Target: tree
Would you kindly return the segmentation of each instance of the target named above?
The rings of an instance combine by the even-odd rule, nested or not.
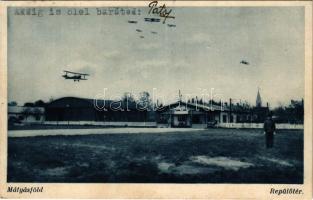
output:
[[[18,105],[16,101],[12,101],[8,103],[8,106],[17,106]]]
[[[136,101],[133,95],[129,92],[125,92],[121,98],[121,101],[124,102],[136,102]]]
[[[139,109],[141,110],[145,110],[149,111],[152,110],[153,104],[152,99],[151,101],[150,94],[148,92],[144,91],[143,93],[142,91],[139,95],[139,99],[138,101]]]
[[[45,102],[42,100],[37,100],[34,104],[35,106],[40,107],[44,107],[45,106]]]
[[[133,95],[129,92],[125,92],[122,96],[120,101],[117,101],[113,104],[117,104],[120,106],[116,107],[115,108],[115,109],[120,110],[130,111],[134,106],[135,108],[136,101]]]
[[[28,102],[27,102],[23,105],[26,107],[34,107],[35,106],[34,103]]]
[[[276,121],[280,123],[303,123],[304,113],[304,107],[303,100],[301,101],[291,100],[290,104],[288,106],[284,106],[281,104],[276,108],[273,111],[274,116],[276,117]]]

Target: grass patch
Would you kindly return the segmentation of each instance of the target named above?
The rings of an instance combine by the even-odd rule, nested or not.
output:
[[[261,130],[227,129],[210,129],[196,132],[191,132],[152,134],[143,133],[133,134],[78,135],[74,136],[46,136],[15,138],[8,138],[8,182],[64,182],[139,183],[286,183],[303,183],[303,130],[279,130],[275,137],[275,145],[273,149],[266,149],[264,136]],[[243,163],[243,167],[233,167],[221,163],[228,160],[237,163]],[[194,160],[201,157],[201,162]]]

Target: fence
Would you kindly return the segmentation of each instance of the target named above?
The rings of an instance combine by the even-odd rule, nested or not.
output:
[[[257,128],[262,129],[263,127],[263,123],[220,123],[216,126],[218,127],[225,128]],[[304,129],[304,125],[302,124],[276,124],[276,128],[279,129]]]

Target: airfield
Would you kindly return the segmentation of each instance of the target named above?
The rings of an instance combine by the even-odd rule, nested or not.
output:
[[[106,129],[69,129],[39,130],[9,131],[8,144],[8,182],[47,182],[64,183],[68,182],[97,183],[286,183],[299,184],[303,183],[303,130],[278,130],[275,139],[275,145],[273,149],[266,149],[262,129],[204,129],[118,128],[108,128]]]

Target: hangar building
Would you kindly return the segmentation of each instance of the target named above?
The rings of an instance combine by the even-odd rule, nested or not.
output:
[[[151,117],[147,111],[138,111],[136,108],[136,104],[131,102],[120,102],[109,100],[97,100],[97,107],[102,109],[97,109],[95,106],[95,99],[89,99],[73,97],[65,97],[53,101],[47,104],[45,108],[45,117],[46,121],[118,121],[125,122],[129,121],[136,122],[152,121]]]

